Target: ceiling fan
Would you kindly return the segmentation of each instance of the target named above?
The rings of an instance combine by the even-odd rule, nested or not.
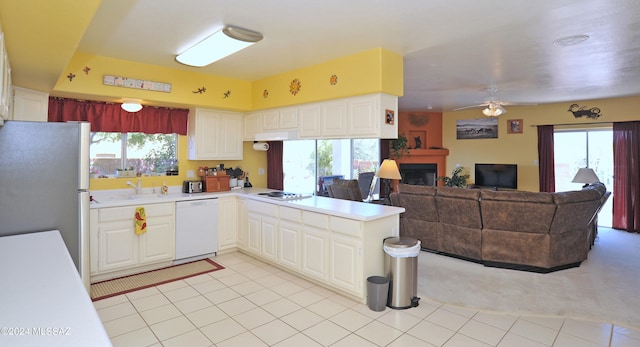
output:
[[[490,95],[489,101],[481,104],[467,106],[453,109],[455,111],[466,109],[474,108],[483,107],[482,113],[486,116],[493,117],[497,117],[508,112],[503,106],[516,105],[535,105],[537,104],[523,103],[516,103],[496,101],[495,99],[495,95],[497,91],[497,88],[486,88]]]

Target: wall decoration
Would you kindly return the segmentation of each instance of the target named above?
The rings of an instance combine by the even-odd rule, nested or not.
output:
[[[75,74],[71,73],[70,72],[67,76],[67,78],[68,78],[71,83],[72,81],[76,76]]]
[[[409,141],[414,143],[414,146],[409,148],[414,149],[426,149],[426,130],[412,130],[410,131],[409,132]]]
[[[91,70],[91,68],[87,66],[85,66],[83,70],[84,71],[86,75],[88,75],[90,70]]]
[[[586,110],[586,106],[580,106],[577,104],[572,104],[569,108],[568,112],[572,112],[575,118],[585,117],[594,119],[598,119],[601,115],[601,111],[598,107],[594,107],[587,109]]]
[[[224,94],[223,98],[225,98],[225,99],[229,97],[231,95],[231,91],[229,90],[227,90]]]
[[[522,134],[523,132],[523,120],[521,119],[509,119],[511,120],[507,120],[507,133],[510,134]]]
[[[425,114],[415,114],[413,113],[409,115],[409,120],[410,124],[414,126],[419,127],[423,126],[428,123],[429,119],[429,116]]]
[[[206,87],[202,86],[204,87],[198,88],[197,89],[197,90],[191,92],[194,93],[202,94],[206,92]]]
[[[301,84],[300,80],[296,78],[290,84],[290,91],[294,96],[298,94],[298,93],[301,89]]]
[[[154,91],[171,93],[172,85],[168,83],[156,82],[144,80],[140,80],[136,79],[118,76],[105,75],[103,79],[103,84],[105,85],[139,89]]]
[[[332,85],[332,86],[337,84],[338,82],[338,76],[334,74],[332,75],[331,76],[329,80],[330,85]]]
[[[395,121],[395,111],[393,110],[386,109],[385,112],[385,123],[391,125],[393,125]]]
[[[498,138],[498,117],[491,117],[489,118],[485,118],[462,120],[456,120],[456,139],[477,139]]]
[[[263,89],[263,98],[268,98],[269,94],[269,92],[266,88],[264,91]]]

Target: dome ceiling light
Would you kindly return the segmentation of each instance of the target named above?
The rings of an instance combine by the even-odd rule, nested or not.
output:
[[[183,64],[196,67],[202,67],[222,59],[254,44],[263,39],[263,35],[257,32],[228,25],[180,54],[176,58],[177,61]]]
[[[121,106],[122,109],[128,112],[133,113],[140,111],[142,108],[141,101],[137,99],[123,99],[123,102]]]

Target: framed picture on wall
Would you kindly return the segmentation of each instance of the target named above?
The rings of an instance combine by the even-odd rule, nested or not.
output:
[[[395,121],[395,112],[396,111],[387,109],[385,112],[385,123],[391,125],[393,125]]]
[[[523,132],[523,120],[521,119],[509,119],[511,120],[507,120],[507,133],[510,134],[522,134]]]

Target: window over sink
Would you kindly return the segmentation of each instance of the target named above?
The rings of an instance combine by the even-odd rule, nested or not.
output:
[[[178,175],[177,142],[177,134],[147,134],[138,132],[126,133],[102,132],[91,132],[90,145],[91,174],[96,177],[114,177],[118,171],[129,170],[145,175]]]

